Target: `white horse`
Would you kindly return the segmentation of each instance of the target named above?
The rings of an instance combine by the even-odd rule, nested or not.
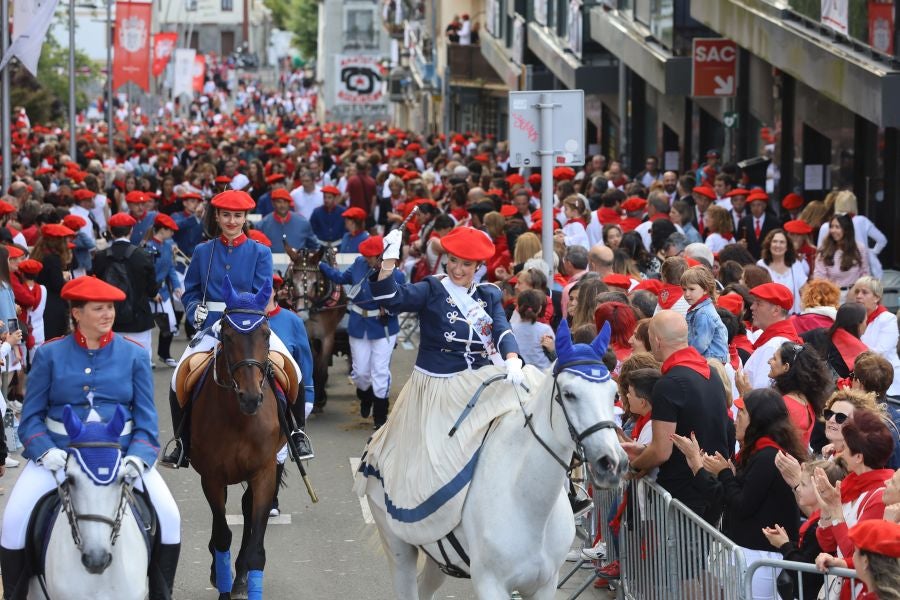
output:
[[[460,571],[454,575],[471,577],[476,596],[482,600],[507,600],[515,590],[525,599],[546,600],[554,597],[561,568],[575,536],[574,518],[565,490],[568,465],[575,449],[580,447],[596,488],[617,487],[628,463],[615,432],[613,403],[617,387],[600,361],[608,345],[610,334],[608,323],[590,346],[584,344],[572,345],[567,323],[562,321],[557,336],[558,361],[537,390],[528,395],[523,410],[503,415],[484,443],[462,512],[462,520],[452,533],[459,547],[455,549],[447,537],[439,548],[436,541],[421,548],[406,543],[392,532],[384,505],[384,492],[377,478],[368,478],[366,495],[390,563],[396,597],[400,600],[431,600],[446,576],[435,559],[446,560],[445,553]],[[417,574],[417,560],[421,549],[427,556],[423,571]]]
[[[132,486],[125,481],[121,464],[122,454],[119,439],[126,418],[120,408],[108,423],[82,423],[67,409],[65,423],[70,438],[90,440],[81,443],[73,441],[65,469],[65,479],[59,486],[62,505],[55,518],[46,550],[43,582],[36,576],[29,583],[28,600],[143,600],[148,594],[148,553],[142,532],[128,502]],[[109,476],[109,483],[103,486],[95,481],[97,473]],[[92,477],[83,467],[83,461],[96,469]],[[79,450],[83,457],[93,450],[93,456],[79,460]]]

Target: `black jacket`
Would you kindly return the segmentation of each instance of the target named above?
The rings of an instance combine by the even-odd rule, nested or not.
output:
[[[133,317],[127,321],[117,313],[113,328],[115,332],[127,333],[148,331],[154,327],[154,320],[150,308],[150,299],[156,296],[159,289],[155,274],[155,268],[153,260],[145,250],[138,247],[126,261],[126,265],[133,294],[124,301],[130,304]],[[94,273],[101,279],[105,279],[106,273],[114,258],[120,259],[125,256],[127,249],[131,246],[130,242],[120,240],[114,242],[110,247],[97,253],[94,259],[93,266]]]
[[[814,563],[818,555],[822,550],[816,536],[818,525],[818,519],[807,528],[802,540],[796,543],[789,541],[777,549],[783,556],[785,560],[806,563]],[[824,576],[812,573],[803,573],[803,596],[801,600],[816,600],[820,589],[824,583]],[[797,573],[792,571],[790,575],[794,593],[788,597],[796,598],[799,593],[799,585],[797,581]]]
[[[736,237],[737,240],[745,240],[747,249],[755,259],[759,259],[761,256],[762,243],[768,233],[773,230],[781,227],[781,222],[776,216],[766,211],[761,228],[760,234],[757,238],[755,231],[754,217],[750,213],[741,220]]]
[[[47,293],[44,315],[44,334],[47,341],[67,334],[70,327],[69,312],[67,302],[61,299],[60,293],[65,282],[63,271],[68,265],[63,265],[60,255],[49,253],[42,258],[43,268],[37,276],[36,282],[45,286]]]

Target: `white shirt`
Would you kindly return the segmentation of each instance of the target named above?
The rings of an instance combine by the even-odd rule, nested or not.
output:
[[[313,192],[307,193],[301,185],[289,193],[294,200],[296,212],[297,211],[308,220],[315,208],[324,205],[324,197],[320,188],[316,187]]]
[[[900,359],[897,352],[898,339],[899,335],[897,316],[888,311],[882,313],[871,322],[860,339],[865,344],[873,351],[881,355],[890,362],[894,370],[894,377],[892,385],[887,391],[887,395],[900,395]]]
[[[719,252],[728,245],[734,243],[734,240],[727,240],[720,234],[715,232],[708,235],[705,241],[706,246],[714,253]]]
[[[561,229],[565,236],[565,243],[567,247],[576,246],[581,246],[587,249],[590,249],[590,243],[584,226],[579,222],[569,222]]]
[[[769,378],[770,366],[768,362],[775,352],[781,345],[789,340],[786,337],[776,336],[758,348],[754,350],[744,366],[744,371],[747,375],[750,384],[753,389],[762,388],[767,388],[771,386],[771,379]]]
[[[586,228],[586,233],[589,244],[589,249],[598,244],[605,245],[603,242],[603,227],[598,218],[596,210],[592,215],[592,217]]]
[[[651,250],[651,246],[652,240],[650,231],[653,223],[650,219],[639,224],[634,230],[640,235],[645,248],[649,253]]]
[[[82,217],[86,222],[84,226],[80,230],[90,237],[88,238],[95,239],[93,227],[90,219],[91,211],[88,210],[77,204],[71,206],[69,210],[70,214],[76,215]]]
[[[806,283],[809,277],[809,263],[801,257],[795,261],[787,272],[780,274],[766,264],[762,259],[758,260],[756,264],[769,272],[773,282],[781,284],[791,290],[794,297],[794,303],[790,312],[793,314],[799,314],[802,310],[802,306],[800,296],[800,290]]]
[[[731,198],[727,197],[723,197],[714,201],[715,205],[724,208],[729,211],[733,210],[732,209],[732,205]]]

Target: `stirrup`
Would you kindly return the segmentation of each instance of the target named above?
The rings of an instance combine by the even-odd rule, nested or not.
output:
[[[298,428],[290,433],[290,437],[298,453],[299,460],[309,460],[315,457],[311,441],[306,433],[302,429]]]
[[[161,466],[172,469],[177,469],[188,466],[184,450],[184,446],[180,438],[173,438],[165,446],[162,457],[159,462]],[[170,453],[168,449],[174,445]]]

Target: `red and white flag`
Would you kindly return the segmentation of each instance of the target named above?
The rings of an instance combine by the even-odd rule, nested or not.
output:
[[[116,90],[129,81],[135,83],[145,91],[149,91],[150,66],[150,40],[152,3],[127,2],[119,0],[116,4],[116,17],[114,35],[113,85]]]
[[[178,34],[174,32],[166,32],[164,33],[158,33],[154,36],[153,55],[153,65],[152,72],[154,77],[159,77],[164,71],[172,55],[178,39]]]
[[[197,53],[194,58],[193,79],[193,90],[199,93],[203,91],[205,81],[206,65],[205,56]]]
[[[0,61],[0,71],[4,68],[12,57],[17,57],[24,67],[36,76],[43,43],[50,25],[53,19],[58,0],[14,0],[13,11],[13,22],[12,43],[5,53]]]

